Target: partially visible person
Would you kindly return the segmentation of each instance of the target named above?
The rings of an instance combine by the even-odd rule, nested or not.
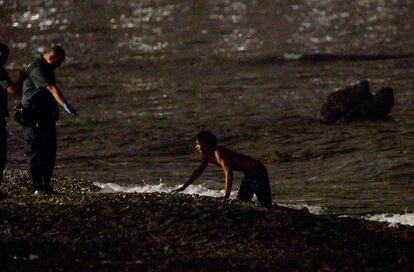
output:
[[[23,93],[21,103],[27,113],[24,121],[23,127],[25,143],[25,152],[29,162],[29,171],[32,182],[32,191],[37,195],[46,195],[55,193],[51,185],[51,181],[55,164],[57,144],[56,135],[56,122],[59,116],[59,110],[58,105],[62,107],[71,116],[76,117],[77,113],[69,104],[56,84],[55,74],[54,70],[58,68],[65,61],[66,55],[64,48],[60,46],[54,46],[44,54],[36,58],[27,68],[27,77],[23,83]]]
[[[5,69],[4,66],[8,59],[10,51],[7,45],[3,43],[0,43],[0,185],[3,181],[3,173],[5,168],[7,157],[7,126],[6,119],[9,115],[8,108],[8,94],[12,95],[16,95],[19,91],[19,86],[21,86],[22,81],[24,78],[24,73],[20,74],[16,82],[12,82],[8,73]],[[6,194],[0,191],[0,198],[3,198],[7,196]]]
[[[202,131],[196,135],[196,148],[198,152],[200,152],[202,157],[200,165],[194,171],[185,184],[172,192],[174,193],[179,192],[184,190],[198,178],[203,172],[209,163],[212,163],[222,168],[224,172],[225,180],[225,193],[224,198],[229,198],[233,182],[233,171],[242,171],[245,175],[241,182],[237,198],[242,201],[248,202],[252,200],[255,193],[260,204],[270,210],[272,203],[268,174],[264,165],[258,160],[249,156],[233,151],[221,146],[218,146],[216,136],[212,133],[208,131]]]

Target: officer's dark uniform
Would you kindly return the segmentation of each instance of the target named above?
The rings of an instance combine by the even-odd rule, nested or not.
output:
[[[9,116],[8,109],[8,96],[6,88],[11,84],[10,78],[7,72],[4,67],[0,67],[0,184],[3,180],[3,172],[5,167],[7,154],[7,136],[6,123],[5,118]]]
[[[22,104],[28,113],[28,118],[23,126],[25,143],[25,152],[29,161],[29,170],[33,185],[33,190],[51,190],[50,184],[55,163],[56,153],[56,121],[58,118],[58,105],[52,94],[45,87],[56,84],[54,70],[46,61],[42,56],[41,56],[28,66],[27,71],[28,76],[23,83],[23,87]]]

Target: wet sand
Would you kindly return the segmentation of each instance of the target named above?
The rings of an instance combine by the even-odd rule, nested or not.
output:
[[[414,265],[414,228],[402,226],[391,228],[387,224],[332,216],[316,216],[303,211],[275,206],[271,213],[252,204],[207,197],[159,193],[143,194],[102,194],[87,180],[56,176],[53,183],[59,195],[40,198],[32,196],[23,186],[28,183],[27,173],[15,170],[8,170],[1,190],[8,192],[9,197],[0,201],[0,260],[3,271],[211,271],[308,271],[317,270],[332,271],[336,270],[369,271],[410,271]]]

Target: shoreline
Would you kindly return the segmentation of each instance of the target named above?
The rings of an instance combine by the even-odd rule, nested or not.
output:
[[[32,195],[23,187],[29,180],[26,172],[17,170],[7,170],[1,189],[11,196],[0,201],[0,259],[3,271],[83,271],[87,270],[110,271],[269,271],[291,270],[302,271],[316,270],[409,271],[414,268],[414,228],[407,226],[391,227],[386,223],[324,215],[316,215],[275,205],[270,213],[261,208],[234,200],[225,200],[194,195],[158,193],[98,193],[93,183],[82,179],[55,176],[53,183],[58,195],[39,198]]]

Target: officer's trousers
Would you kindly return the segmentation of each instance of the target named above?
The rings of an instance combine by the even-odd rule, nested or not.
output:
[[[51,185],[50,184],[55,164],[57,144],[56,143],[56,120],[48,120],[46,121],[36,122],[23,126],[25,145],[25,152],[28,159],[30,176],[33,184],[33,190],[44,189]]]

